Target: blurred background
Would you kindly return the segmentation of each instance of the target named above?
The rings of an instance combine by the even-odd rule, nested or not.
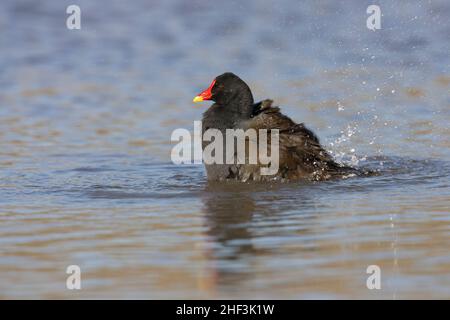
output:
[[[450,222],[449,218],[450,130],[450,3],[446,1],[250,1],[99,1],[45,1],[1,0],[0,13],[0,298],[385,298],[450,297]],[[285,113],[315,131],[326,148],[339,160],[381,171],[380,177],[301,185],[266,186],[232,185],[210,186],[206,181],[203,166],[175,166],[170,163],[171,133],[175,128],[193,129],[193,120],[200,120],[208,105],[191,103],[193,97],[208,86],[214,77],[226,71],[234,72],[249,84],[256,100],[272,97]],[[75,292],[65,289],[65,268],[72,263],[82,267],[83,290]],[[384,276],[383,289],[375,292],[365,287],[367,265],[379,264]],[[366,27],[367,7],[373,3],[381,6],[381,30],[371,31]],[[81,30],[66,29],[66,8],[73,3],[81,7]]]

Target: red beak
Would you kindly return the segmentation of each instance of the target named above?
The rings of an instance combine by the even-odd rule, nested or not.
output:
[[[211,92],[214,85],[216,81],[217,80],[213,80],[209,87],[201,93],[194,98],[193,101],[194,102],[198,102],[206,100],[210,100],[212,97],[212,92]]]

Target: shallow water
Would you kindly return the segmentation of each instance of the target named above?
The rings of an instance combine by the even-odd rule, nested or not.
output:
[[[65,9],[69,1],[3,1],[0,8],[0,57],[0,298],[450,298],[450,55],[450,5],[447,1],[419,2],[379,2],[383,13],[382,30],[369,31],[365,24],[367,1],[300,3],[294,1],[190,2],[114,1],[78,1],[82,11],[82,30],[70,31],[65,28]],[[378,171],[378,176],[312,183],[261,184],[207,183],[202,165],[175,166],[170,162],[171,130],[181,127],[193,130],[193,120],[199,120],[207,105],[192,106],[192,97],[207,86],[215,75],[231,70],[248,81],[257,99],[273,98],[285,113],[314,130],[328,150],[341,161]],[[67,265],[78,264],[82,271],[82,291],[70,291],[65,288]],[[366,267],[377,264],[382,271],[381,290],[366,289]]]

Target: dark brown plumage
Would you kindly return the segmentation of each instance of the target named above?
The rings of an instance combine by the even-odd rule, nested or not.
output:
[[[265,181],[280,180],[284,181],[303,180],[325,180],[359,173],[359,170],[338,164],[321,145],[317,136],[302,123],[298,124],[280,112],[279,107],[273,106],[273,100],[264,100],[254,104],[252,93],[245,82],[232,73],[226,73],[217,77],[208,89],[197,97],[195,101],[204,100],[212,100],[216,102],[204,113],[202,121],[203,131],[213,128],[220,130],[225,138],[225,129],[279,129],[279,171],[274,175],[260,175],[261,164],[216,164],[206,165],[208,180],[218,180]],[[268,138],[268,144],[270,149],[270,139]],[[203,143],[203,148],[209,143]]]

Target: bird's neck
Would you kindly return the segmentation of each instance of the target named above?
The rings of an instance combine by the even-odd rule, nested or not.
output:
[[[253,104],[254,102],[252,94],[249,88],[246,88],[246,90],[241,90],[229,95],[222,101],[218,103],[222,108],[224,112],[228,113],[231,117],[243,119],[244,118],[250,118],[253,110]]]

